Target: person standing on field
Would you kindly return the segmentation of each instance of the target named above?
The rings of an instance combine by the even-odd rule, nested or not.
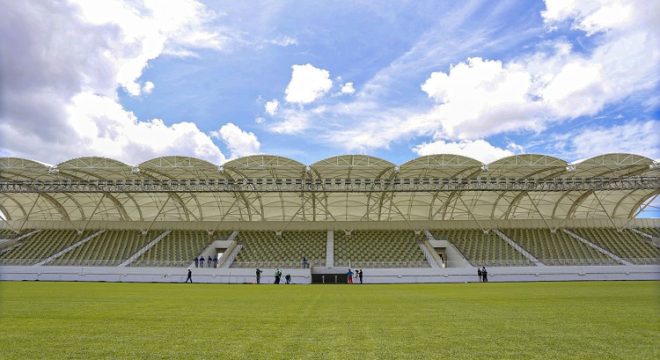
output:
[[[347,274],[346,273],[347,277],[347,283],[349,284],[353,284],[353,273],[349,267]]]
[[[256,283],[259,284],[260,284],[260,279],[262,271],[258,267],[256,270]]]
[[[485,267],[486,266],[483,266],[481,272],[482,272],[482,276],[483,282],[488,282],[487,271]]]
[[[483,275],[481,268],[478,267],[477,273],[479,280],[479,282],[482,282],[482,273]]]
[[[185,281],[187,284],[189,280],[191,284],[192,282],[192,272],[190,268],[188,268],[188,272],[186,281]]]
[[[363,269],[360,269],[358,273],[359,274],[359,278],[360,284],[363,284]]]

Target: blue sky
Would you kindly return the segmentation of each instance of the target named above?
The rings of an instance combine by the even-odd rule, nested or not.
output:
[[[575,161],[608,152],[633,152],[656,159],[660,157],[658,130],[659,31],[651,16],[659,8],[656,2],[617,0],[586,1],[575,4],[559,1],[395,1],[384,4],[378,2],[228,1],[108,1],[103,3],[74,0],[66,2],[5,3],[10,10],[3,18],[5,53],[11,53],[3,86],[15,93],[6,103],[0,130],[2,155],[22,156],[53,164],[78,156],[102,155],[134,164],[161,155],[193,155],[219,164],[237,156],[259,153],[277,154],[309,163],[337,154],[360,153],[382,157],[398,164],[431,153],[459,153],[486,162],[517,153],[544,153]],[[45,145],[38,150],[29,145],[37,141]]]
[[[164,155],[189,155],[219,164],[236,157],[259,153],[282,155],[308,164],[337,154],[354,153],[375,155],[399,164],[419,156],[436,153],[456,153],[488,162],[517,153],[544,153],[573,162],[608,152],[631,152],[659,160],[660,70],[660,28],[654,16],[660,12],[660,2],[643,0],[537,1],[341,1],[337,2],[153,0],[92,2],[83,0],[21,2],[0,0],[4,11],[0,18],[1,89],[0,156],[19,156],[51,164],[82,156],[105,156],[133,164]]]

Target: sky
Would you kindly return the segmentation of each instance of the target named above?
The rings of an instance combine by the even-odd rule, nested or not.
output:
[[[288,157],[309,164],[339,154],[369,154],[400,164],[425,154],[448,153],[469,156],[486,163],[517,153],[538,153],[552,155],[573,162],[604,153],[629,152],[660,160],[660,23],[653,20],[660,12],[660,1],[634,0],[562,1],[346,1],[324,2],[294,1],[200,1],[192,0],[22,1],[0,0],[0,156],[16,156],[53,164],[84,156],[105,156],[131,164],[166,155],[192,156],[220,164],[237,157],[264,153]]]

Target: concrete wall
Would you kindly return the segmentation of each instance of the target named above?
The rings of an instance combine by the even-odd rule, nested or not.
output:
[[[33,280],[50,281],[96,281],[119,282],[184,282],[187,274],[187,268],[93,267],[55,266],[0,266],[0,280],[7,281]],[[557,266],[535,267],[488,267],[488,277],[490,282],[555,281],[635,280],[660,280],[660,266],[652,265],[640,265],[622,266]],[[365,284],[390,283],[450,283],[477,282],[476,267],[464,268],[439,268],[363,269]],[[192,268],[194,283],[256,283],[254,269],[238,269]],[[281,269],[284,275],[291,274],[293,284],[311,284],[311,269]],[[336,274],[345,273],[348,269],[340,268],[315,268],[313,273]],[[274,269],[262,269],[262,284],[274,283]]]
[[[108,267],[45,266],[0,266],[0,280],[5,281],[37,280],[44,281],[73,281],[112,282],[165,282],[169,283],[184,282],[187,276],[187,268],[180,268]],[[192,267],[192,280],[196,283],[256,283],[255,269],[244,269],[196,268]],[[292,274],[292,284],[311,284],[311,276],[310,269],[281,269],[283,275]],[[274,269],[262,269],[261,283],[265,284],[274,283]],[[281,282],[284,283],[284,275]]]

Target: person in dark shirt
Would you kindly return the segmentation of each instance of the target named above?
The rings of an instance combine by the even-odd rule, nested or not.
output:
[[[285,277],[286,284],[290,284],[291,282],[291,275],[289,274],[288,273]]]
[[[211,267],[212,266],[212,262],[213,260],[211,256],[209,254],[207,261],[207,267]]]
[[[200,256],[199,260],[199,264],[202,269],[204,266],[204,257],[202,256]]]
[[[218,259],[217,256],[213,258],[214,269],[215,268],[217,268],[218,263]]]
[[[259,284],[260,284],[260,280],[261,274],[263,271],[258,268],[256,270],[256,283]]]
[[[481,268],[478,267],[477,273],[479,280],[479,282],[482,282],[482,273],[483,275]]]
[[[199,260],[196,256],[194,260],[195,266],[197,268],[198,268],[199,262]]]
[[[363,271],[361,268],[358,273],[360,284],[363,284]]]
[[[188,272],[186,282],[185,280],[186,284],[189,280],[191,284],[192,282],[192,272],[190,268],[188,268]]]
[[[275,273],[275,279],[274,284],[280,284],[282,272],[278,268]]]
[[[485,267],[486,266],[483,266],[481,272],[482,272],[482,276],[483,282],[488,282],[487,271]]]

